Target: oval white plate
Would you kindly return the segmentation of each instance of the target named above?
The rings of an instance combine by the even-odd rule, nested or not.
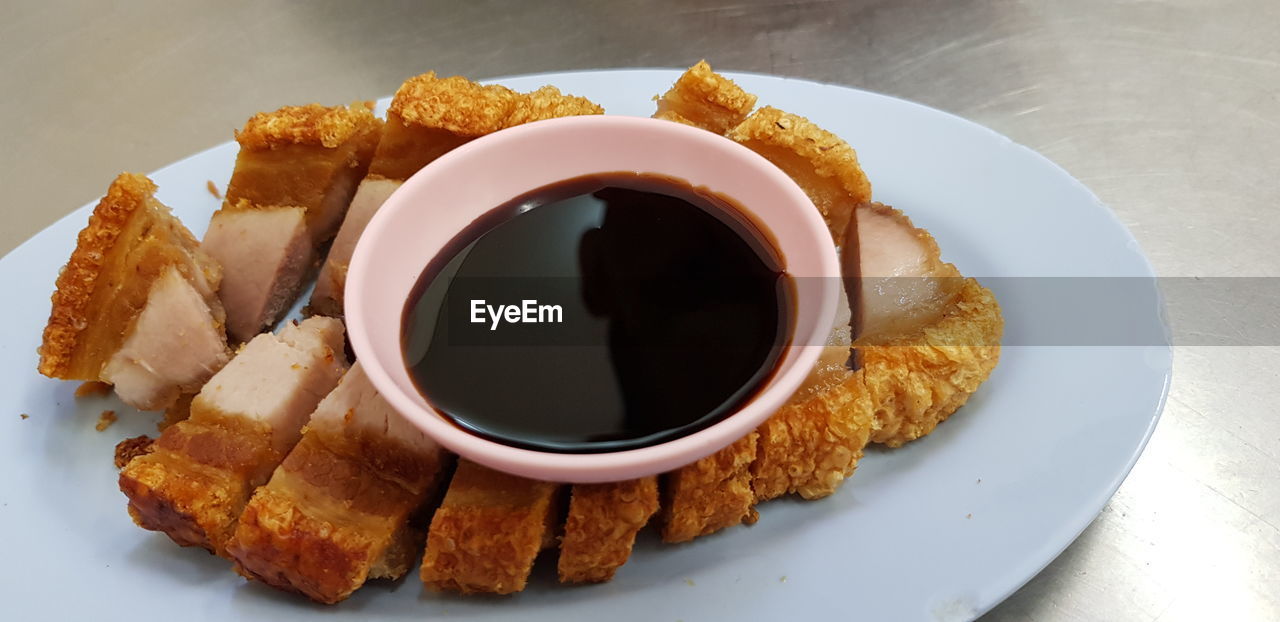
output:
[[[0,579],[7,610],[21,619],[177,617],[219,620],[259,617],[280,620],[327,614],[353,618],[455,618],[707,620],[712,619],[967,619],[990,609],[1051,561],[1098,513],[1137,459],[1162,409],[1172,365],[1167,347],[1007,347],[993,376],[962,410],[930,436],[897,450],[870,449],[854,477],[834,496],[814,503],[783,499],[762,505],[760,522],[678,546],[662,546],[652,534],[643,535],[631,560],[611,583],[586,587],[555,586],[553,554],[541,560],[527,591],[510,598],[470,598],[424,593],[414,574],[398,584],[375,582],[332,609],[240,580],[223,561],[200,550],[180,549],[164,537],[132,525],[111,464],[114,442],[126,436],[154,432],[154,417],[136,415],[109,398],[73,399],[74,385],[37,376],[35,356],[57,270],[66,260],[92,206],[84,206],[0,259],[0,290],[8,300],[0,332],[0,392],[9,406],[0,415],[0,529],[6,544]],[[848,88],[758,75],[733,75],[762,104],[805,115],[855,146],[880,201],[898,206],[937,237],[945,257],[970,276],[1152,276],[1151,269],[1124,226],[1083,186],[1045,158],[985,128],[927,107]],[[595,100],[612,113],[645,115],[679,73],[668,69],[545,74],[499,80],[522,91],[548,84]],[[154,172],[160,197],[200,236],[218,201],[205,190],[208,179],[225,187],[237,149],[229,142]],[[102,434],[94,430],[99,411],[117,409],[121,420]],[[1003,310],[1011,327],[1038,319],[1006,304]],[[1161,326],[1155,308],[1148,322]]]

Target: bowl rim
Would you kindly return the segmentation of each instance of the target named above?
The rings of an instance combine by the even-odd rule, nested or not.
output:
[[[543,120],[508,128],[470,141],[437,158],[404,181],[386,200],[369,221],[355,248],[348,269],[344,300],[347,331],[353,351],[378,393],[400,414],[429,437],[461,457],[501,471],[535,479],[572,483],[619,481],[665,472],[699,460],[745,437],[785,404],[816,364],[835,319],[840,287],[839,261],[825,221],[805,192],[784,171],[747,147],[715,133],[671,121],[618,115],[592,115]],[[737,411],[698,431],[647,447],[597,453],[561,453],[511,446],[469,433],[405,393],[387,370],[388,358],[403,366],[401,350],[388,354],[374,345],[369,329],[368,299],[364,296],[381,240],[435,183],[448,183],[446,173],[459,167],[482,166],[485,154],[518,141],[542,140],[556,132],[643,132],[681,143],[682,149],[699,149],[743,167],[743,173],[758,176],[784,195],[795,218],[787,227],[799,227],[804,235],[826,241],[805,249],[779,248],[785,259],[795,252],[812,253],[820,274],[798,276],[794,281],[804,281],[819,303],[805,310],[817,317],[808,334],[799,334],[803,314],[798,310],[790,342],[779,359],[777,370],[758,393]],[[771,223],[752,210],[753,200],[732,196],[776,241],[780,239]],[[476,215],[498,206],[486,204]],[[606,171],[583,170],[583,175]],[[459,230],[448,231],[450,240]]]

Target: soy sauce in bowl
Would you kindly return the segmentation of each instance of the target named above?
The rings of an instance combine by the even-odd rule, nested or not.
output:
[[[403,312],[403,356],[416,388],[431,405],[458,427],[504,445],[573,454],[617,451],[659,444],[707,428],[750,402],[771,378],[789,341],[795,314],[795,288],[769,232],[732,199],[666,176],[621,172],[586,175],[538,188],[492,209],[455,236],[424,270]]]

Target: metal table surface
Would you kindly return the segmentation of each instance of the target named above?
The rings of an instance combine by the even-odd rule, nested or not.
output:
[[[429,69],[476,78],[578,68],[657,66],[684,67],[705,56],[719,69],[763,72],[844,84],[914,100],[975,120],[1045,154],[1091,187],[1128,225],[1162,276],[1276,276],[1280,269],[1280,219],[1273,215],[1280,193],[1280,3],[1273,0],[1168,1],[756,1],[360,3],[147,2],[112,4],[83,0],[0,4],[0,174],[7,200],[0,213],[0,252],[6,252],[70,210],[95,198],[119,169],[150,170],[222,141],[251,113],[287,103],[348,101],[391,93],[404,78]],[[1263,619],[1280,617],[1280,419],[1274,415],[1280,352],[1272,343],[1243,346],[1176,346],[1175,378],[1166,411],[1145,454],[1105,510],[1069,549],[986,619],[1097,620]]]

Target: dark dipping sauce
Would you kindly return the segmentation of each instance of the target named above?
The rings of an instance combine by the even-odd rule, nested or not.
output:
[[[618,451],[656,444],[709,427],[750,401],[770,379],[789,340],[794,313],[794,286],[771,237],[730,199],[664,176],[619,172],[584,176],[542,187],[494,208],[459,233],[426,268],[405,307],[402,331],[406,364],[419,390],[429,403],[463,430],[511,446],[566,453]],[[490,309],[517,304],[522,322],[509,322],[509,313]],[[476,300],[482,300],[481,322],[476,322]]]

